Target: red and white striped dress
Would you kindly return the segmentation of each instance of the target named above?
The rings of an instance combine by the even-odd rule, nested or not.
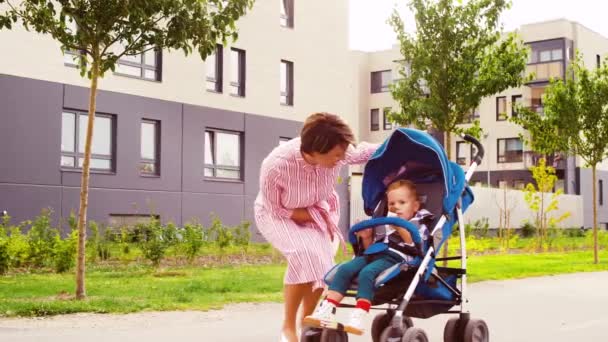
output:
[[[350,146],[346,152],[346,158],[333,168],[324,168],[306,163],[300,152],[301,138],[296,138],[275,148],[264,160],[261,167],[260,188],[254,207],[257,228],[266,239],[270,243],[286,257],[288,265],[284,279],[284,284],[297,284],[314,282],[314,288],[323,287],[323,276],[334,264],[332,240],[339,233],[338,224],[340,212],[338,195],[335,190],[341,167],[347,164],[361,164],[366,163],[379,145],[361,142],[357,147]],[[307,208],[315,221],[298,226],[290,217],[295,208]]]

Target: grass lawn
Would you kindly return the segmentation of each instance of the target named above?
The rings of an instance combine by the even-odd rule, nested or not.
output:
[[[0,316],[38,316],[80,312],[122,313],[146,310],[205,310],[219,308],[228,303],[281,301],[282,279],[285,265],[279,264],[223,267],[168,267],[161,271],[139,266],[89,267],[86,282],[88,299],[84,301],[73,300],[74,284],[74,274],[58,274],[48,273],[32,274],[18,273],[0,277]],[[507,279],[575,272],[608,271],[608,251],[600,251],[601,264],[592,265],[592,251],[583,252],[497,255],[472,256],[468,259],[469,277],[471,282],[495,279]]]

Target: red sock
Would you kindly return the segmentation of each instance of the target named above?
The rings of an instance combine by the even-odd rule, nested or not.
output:
[[[331,299],[327,297],[325,300],[337,307],[338,305],[339,307],[339,302],[335,300]]]
[[[356,308],[359,308],[367,312],[369,312],[371,305],[370,301],[358,299],[356,303]]]

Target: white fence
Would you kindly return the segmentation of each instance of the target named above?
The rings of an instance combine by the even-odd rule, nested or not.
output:
[[[506,202],[505,199],[505,194],[503,189],[472,186],[472,190],[475,196],[475,201],[469,208],[465,214],[465,223],[471,223],[478,219],[487,218],[491,229],[500,227],[500,215],[501,209],[508,208],[510,212],[510,222],[511,228],[519,228],[525,220],[533,221],[536,213],[530,209],[524,198],[524,192],[519,190],[506,190]],[[560,195],[558,198],[558,210],[551,212],[551,217],[558,217],[568,211],[571,215],[557,226],[564,228],[581,227],[584,221],[583,212],[583,200],[581,196],[577,195]],[[363,208],[363,202],[361,196],[361,186],[362,176],[355,175],[351,177],[350,187],[351,191],[350,196],[350,215],[351,223],[357,219],[366,217]],[[553,194],[546,194],[546,198],[548,202]]]

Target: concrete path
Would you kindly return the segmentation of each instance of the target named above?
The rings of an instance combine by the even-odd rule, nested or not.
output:
[[[584,273],[506,281],[491,281],[473,284],[469,288],[470,300],[469,307],[472,317],[485,319],[490,329],[492,342],[574,341],[597,342],[608,342],[608,272]],[[0,341],[15,342],[73,342],[130,341],[221,342],[236,341],[277,342],[282,310],[281,303],[231,305],[222,310],[206,312],[152,312],[124,315],[77,314],[45,318],[21,319],[0,319]],[[414,320],[415,325],[424,328],[432,341],[443,341],[442,335],[445,322],[450,316],[439,316],[426,320]],[[367,333],[364,337],[353,337],[349,341],[357,342],[372,341]],[[350,312],[345,308],[338,317],[346,318]],[[368,320],[371,325],[371,315]]]

